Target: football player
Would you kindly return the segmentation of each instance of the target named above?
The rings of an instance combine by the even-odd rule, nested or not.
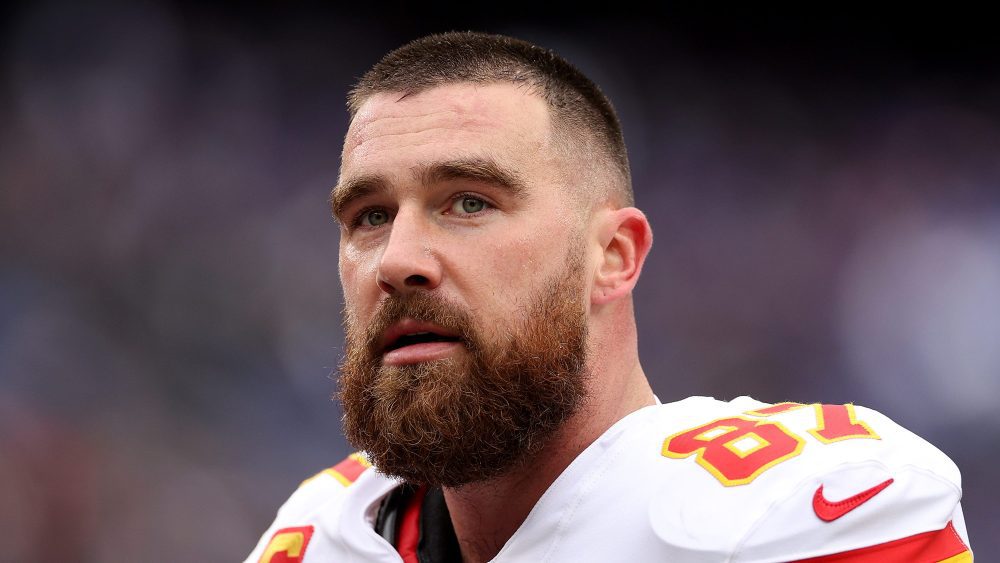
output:
[[[766,404],[744,397],[728,402],[700,397],[659,405],[639,362],[632,293],[653,240],[650,225],[633,203],[629,165],[618,119],[610,103],[593,82],[553,52],[510,37],[452,32],[419,39],[389,54],[362,77],[349,96],[351,122],[343,147],[341,175],[330,197],[341,231],[339,264],[345,299],[347,343],[339,381],[346,437],[361,451],[304,483],[286,503],[249,557],[248,562],[641,561],[972,561],[961,509],[959,471],[942,452],[875,411],[851,405]]]

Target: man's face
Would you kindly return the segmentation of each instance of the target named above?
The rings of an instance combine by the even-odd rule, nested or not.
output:
[[[380,470],[416,482],[454,486],[495,476],[537,451],[585,399],[587,272],[578,199],[566,196],[564,165],[553,146],[548,109],[541,99],[511,85],[476,86],[465,84],[438,87],[415,95],[376,94],[362,106],[351,125],[345,143],[340,182],[332,197],[341,226],[340,269],[346,304],[347,353],[341,369],[341,393],[345,414],[345,433],[355,445],[367,451]]]

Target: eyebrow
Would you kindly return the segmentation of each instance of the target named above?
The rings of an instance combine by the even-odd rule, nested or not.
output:
[[[449,160],[416,166],[413,170],[413,176],[425,186],[457,180],[464,180],[489,184],[500,187],[518,199],[523,199],[527,191],[526,185],[517,173],[501,165],[489,157],[474,157]],[[349,180],[334,187],[330,196],[330,202],[334,218],[340,219],[345,208],[353,201],[372,194],[389,191],[389,183],[384,176],[376,175],[367,175]]]
[[[516,172],[502,166],[493,159],[488,157],[476,157],[445,161],[418,167],[417,174],[424,185],[430,185],[455,180],[466,180],[496,185],[506,190],[516,197],[523,198],[527,190],[525,184]]]
[[[341,220],[344,209],[354,200],[376,193],[388,191],[388,183],[383,177],[376,175],[367,175],[350,180],[345,183],[339,184],[332,189],[329,199],[333,216],[338,222]]]

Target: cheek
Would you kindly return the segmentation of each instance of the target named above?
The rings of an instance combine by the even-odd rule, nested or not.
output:
[[[376,282],[377,268],[377,259],[367,259],[367,254],[348,247],[342,247],[340,252],[339,265],[339,274],[345,302],[348,307],[363,301],[369,293],[378,293],[378,287]]]
[[[497,286],[497,292],[503,295],[517,295],[536,286],[540,279],[546,279],[562,265],[565,256],[561,245],[553,244],[560,239],[558,235],[540,236],[533,233],[519,235],[492,246],[487,257],[487,265],[483,273],[488,272]]]

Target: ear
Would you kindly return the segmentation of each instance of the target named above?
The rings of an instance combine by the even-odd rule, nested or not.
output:
[[[591,294],[591,302],[595,305],[602,305],[622,298],[630,294],[637,282],[645,259],[652,245],[652,230],[644,214],[634,207],[609,210],[601,212],[598,235],[603,252],[594,274],[594,283]]]

